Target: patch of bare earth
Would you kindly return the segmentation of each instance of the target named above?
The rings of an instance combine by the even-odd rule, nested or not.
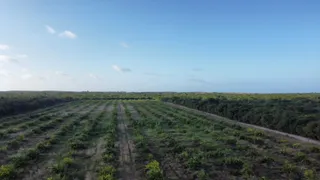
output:
[[[135,162],[133,152],[134,147],[133,142],[133,141],[129,139],[130,136],[128,132],[127,122],[126,121],[124,107],[121,103],[118,106],[118,124],[117,128],[119,136],[119,148],[120,152],[119,161],[119,179],[122,180],[135,180],[136,178]]]

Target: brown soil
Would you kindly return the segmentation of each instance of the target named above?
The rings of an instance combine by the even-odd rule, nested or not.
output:
[[[124,108],[122,104],[121,104],[119,105],[118,106],[118,127],[117,127],[119,134],[119,147],[120,151],[119,162],[120,162],[119,169],[119,179],[122,180],[135,180],[136,178],[135,162],[133,153],[133,148],[134,148],[132,140],[128,139],[130,138],[128,131],[127,123],[125,120],[125,113]]]

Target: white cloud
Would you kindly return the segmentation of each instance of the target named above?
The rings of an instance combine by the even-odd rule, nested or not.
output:
[[[67,30],[59,34],[60,37],[66,38],[73,39],[77,38],[77,35],[70,31]]]
[[[51,26],[47,25],[45,25],[45,27],[48,33],[53,34],[57,33],[56,32]]]
[[[94,74],[90,73],[89,76],[91,78],[95,79],[99,79],[98,76],[97,76]]]
[[[0,50],[8,50],[10,47],[8,45],[4,44],[0,44]]]
[[[28,79],[29,79],[33,76],[30,74],[25,74],[21,75],[21,78],[25,80]]]
[[[27,68],[21,68],[21,72],[25,73],[29,71],[28,70]]]
[[[10,75],[9,72],[3,69],[0,69],[0,76],[8,77]]]
[[[19,54],[15,56],[18,58],[28,58],[28,55],[24,54]]]
[[[61,76],[68,76],[68,74],[61,71],[56,71],[55,74]]]
[[[129,48],[129,45],[125,42],[121,42],[120,45],[125,48]]]
[[[122,68],[116,65],[113,65],[112,68],[117,71],[120,72],[130,72],[131,70],[132,69],[126,68]]]
[[[18,63],[18,60],[14,58],[13,58],[10,56],[4,55],[0,55],[0,62],[9,63],[11,62]]]

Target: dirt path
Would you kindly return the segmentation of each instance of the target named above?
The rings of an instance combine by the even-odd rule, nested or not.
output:
[[[119,171],[120,180],[134,180],[136,179],[135,168],[135,163],[133,152],[132,154],[133,148],[133,142],[128,138],[130,137],[128,132],[127,123],[125,119],[125,114],[124,107],[121,103],[118,106],[118,124],[117,128],[119,136],[119,147],[120,151],[119,162],[120,162]]]
[[[198,114],[204,114],[208,116],[216,119],[219,120],[234,124],[241,125],[239,126],[254,128],[262,130],[267,132],[272,133],[276,135],[280,135],[297,140],[307,143],[308,143],[320,146],[320,141],[318,141],[300,136],[292,134],[286,133],[280,131],[274,130],[267,128],[255,125],[244,123],[237,121],[228,119],[224,117],[209,113],[201,111],[194,109],[189,108],[184,106],[171,103],[165,102],[167,104],[178,108],[187,110],[191,112],[194,112]]]

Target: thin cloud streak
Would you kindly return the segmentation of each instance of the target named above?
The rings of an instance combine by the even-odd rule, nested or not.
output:
[[[20,59],[24,58],[28,58],[28,55],[24,54],[19,54],[15,56],[18,58],[22,58]]]
[[[56,71],[55,74],[61,76],[70,76],[68,74],[61,71]]]
[[[56,32],[51,26],[47,25],[45,25],[45,27],[48,33],[53,34],[57,33]]]
[[[0,55],[0,62],[8,63],[12,63],[10,62],[14,63],[18,63],[19,61],[17,59],[13,58],[10,56],[4,55]]]
[[[115,71],[122,72],[131,72],[131,69],[127,68],[122,68],[117,65],[113,65],[112,67]]]
[[[70,31],[67,30],[63,32],[58,35],[63,38],[73,39],[77,38],[77,35],[74,33]]]
[[[94,74],[90,73],[89,76],[90,78],[95,79],[99,79],[98,76],[97,76]]]
[[[199,72],[204,70],[201,68],[193,68],[192,71]]]
[[[129,48],[129,45],[125,42],[121,42],[120,45],[125,48]]]
[[[8,45],[4,44],[0,44],[0,50],[7,50],[11,47]]]

